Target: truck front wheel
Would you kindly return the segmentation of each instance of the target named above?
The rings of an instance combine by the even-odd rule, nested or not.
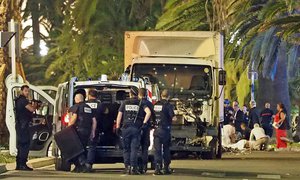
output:
[[[210,147],[210,151],[206,152],[202,152],[201,157],[203,159],[214,159],[218,158],[219,146],[218,140],[212,140],[209,144]]]

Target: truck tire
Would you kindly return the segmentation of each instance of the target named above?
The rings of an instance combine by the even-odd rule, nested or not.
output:
[[[71,164],[63,158],[55,158],[55,170],[60,171],[70,171],[71,169]]]
[[[219,145],[218,140],[212,140],[210,143],[210,148],[211,150],[207,152],[202,152],[201,157],[203,159],[209,160],[210,159],[216,159],[217,157],[218,151],[219,151],[218,149]]]

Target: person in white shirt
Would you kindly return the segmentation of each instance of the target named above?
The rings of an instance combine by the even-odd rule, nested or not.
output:
[[[223,126],[222,141],[222,145],[226,147],[231,144],[235,143],[236,139],[236,135],[235,134],[236,132],[235,127],[232,121],[228,124]]]
[[[261,150],[267,148],[268,143],[269,139],[269,136],[266,135],[264,129],[260,127],[258,123],[255,123],[250,135],[250,148],[256,150]],[[255,141],[254,139],[255,137]]]

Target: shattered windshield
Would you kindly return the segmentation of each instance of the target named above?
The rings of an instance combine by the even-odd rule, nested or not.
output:
[[[210,66],[200,65],[192,65],[170,64],[136,64],[133,68],[133,77],[143,77],[146,79],[150,80],[151,83],[158,84],[160,89],[168,89],[170,94],[172,98],[189,98],[193,97],[200,98],[207,98],[211,97],[212,91],[212,74]]]

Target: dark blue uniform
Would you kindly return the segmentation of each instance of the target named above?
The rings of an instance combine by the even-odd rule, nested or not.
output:
[[[141,160],[140,171],[141,173],[145,173],[147,171],[148,155],[148,151],[150,144],[150,135],[151,125],[151,121],[153,121],[155,116],[154,114],[153,104],[145,98],[142,101],[142,103],[146,105],[150,110],[151,112],[151,116],[146,126],[144,128],[143,126],[141,137]]]
[[[257,108],[255,107],[254,107],[250,109],[249,112],[249,119],[248,126],[251,130],[252,129],[254,128],[254,124],[256,124],[256,123],[260,125],[259,117],[259,113]]]
[[[272,137],[273,133],[272,122],[272,117],[274,114],[274,113],[271,109],[267,108],[265,109],[260,113],[260,117],[262,118],[261,121],[262,127],[265,131],[266,135],[267,135],[271,137]]]
[[[231,106],[227,106],[229,107],[224,107],[224,120],[223,125],[225,125],[229,124],[230,121],[232,121],[234,110]]]
[[[98,142],[99,134],[99,128],[97,128],[95,133],[95,137],[94,138],[89,140],[88,144],[87,155],[87,163],[88,163],[92,165],[94,163],[96,154],[96,147]],[[93,117],[95,117],[97,121],[97,127],[100,123],[101,113],[105,112],[104,111],[104,109],[100,102],[101,101],[95,100],[97,99],[93,99],[86,102],[86,104],[90,106],[92,110],[93,113]]]
[[[172,120],[174,116],[174,109],[172,105],[166,100],[161,100],[154,105],[154,109],[156,118],[156,128],[154,132],[154,141],[155,157],[154,155],[156,165],[161,167],[162,166],[162,162],[163,160],[164,168],[168,168],[171,161],[170,149],[171,141],[171,130]],[[163,148],[163,153],[162,151]]]
[[[90,138],[92,125],[93,121],[93,113],[91,108],[86,103],[82,102],[77,104],[76,104],[69,109],[69,112],[71,112],[75,114],[77,114],[77,119],[75,123],[75,127],[78,134],[80,140],[84,147],[86,147]],[[83,153],[76,158],[74,159],[74,163],[77,167],[85,165],[86,162],[87,164],[86,153]]]
[[[26,107],[29,103],[25,96],[21,95],[15,100],[16,112],[16,124],[17,144],[17,156],[16,158],[17,168],[21,166],[26,166],[26,163],[28,158],[30,143],[30,139],[29,124],[32,119],[32,117],[33,113],[29,111]]]
[[[137,164],[138,156],[137,157],[138,150],[140,146],[141,134],[141,129],[145,115],[144,109],[147,107],[144,103],[136,98],[131,98],[133,99],[127,100],[120,106],[119,111],[123,113],[123,124],[121,130],[122,128],[123,146],[123,155],[125,167],[129,167],[131,166],[136,172],[137,168]]]

